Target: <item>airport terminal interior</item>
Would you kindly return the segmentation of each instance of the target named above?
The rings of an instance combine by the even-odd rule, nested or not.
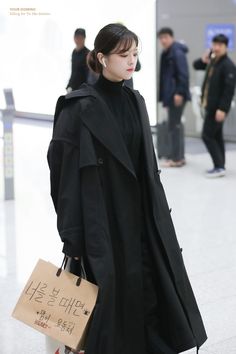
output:
[[[23,288],[39,258],[60,265],[63,257],[62,248],[56,226],[56,216],[50,195],[49,170],[46,157],[53,126],[53,113],[57,96],[64,94],[70,68],[70,57],[73,45],[71,34],[77,26],[85,27],[88,33],[88,47],[92,48],[95,33],[106,22],[124,22],[139,34],[142,41],[142,49],[140,53],[141,71],[134,74],[134,87],[140,91],[146,99],[152,128],[155,150],[161,172],[160,176],[165,190],[186,267],[204,322],[208,339],[200,349],[199,354],[236,354],[236,235],[235,231],[236,197],[236,97],[232,101],[232,106],[226,122],[224,132],[226,151],[226,177],[207,179],[204,173],[212,167],[212,162],[201,138],[202,120],[199,102],[203,73],[195,73],[191,63],[206,50],[210,38],[219,31],[226,31],[230,38],[229,56],[236,62],[236,33],[235,29],[236,1],[206,0],[200,8],[200,2],[191,3],[187,0],[168,0],[150,1],[147,5],[141,0],[120,1],[122,5],[129,3],[130,8],[136,6],[137,16],[130,20],[130,13],[123,14],[117,3],[112,12],[108,1],[102,0],[102,4],[108,13],[101,11],[99,19],[90,26],[88,5],[84,4],[85,17],[79,17],[80,22],[76,20],[77,2],[73,0],[71,4],[71,20],[62,37],[63,46],[61,50],[58,32],[62,35],[63,1],[59,1],[57,7],[44,1],[37,5],[42,10],[51,14],[34,22],[30,19],[10,17],[8,4],[0,13],[0,19],[5,19],[0,27],[4,48],[10,52],[9,63],[13,72],[7,69],[8,59],[6,53],[0,60],[0,72],[2,76],[0,106],[0,325],[0,354],[52,354],[45,336],[13,318],[11,314]],[[175,31],[177,40],[184,41],[189,45],[188,63],[190,70],[190,89],[193,99],[188,103],[182,119],[185,129],[185,153],[186,163],[183,167],[171,168],[162,167],[163,161],[159,155],[156,130],[166,119],[165,111],[157,101],[158,82],[160,65],[159,57],[161,50],[156,37],[157,29],[170,25]],[[21,45],[25,48],[19,55],[19,62],[13,67],[12,51],[7,43],[15,37],[17,27],[25,42],[15,44],[18,51]],[[35,26],[35,41],[39,40],[40,54],[34,41],[32,50],[26,49],[33,37],[34,33],[29,33],[30,26]],[[53,51],[58,55],[58,62],[54,65]],[[184,352],[188,354],[196,354],[194,349]],[[36,71],[32,59],[38,67]]]
[[[166,191],[169,204],[172,209],[172,216],[175,224],[180,245],[183,249],[184,260],[193,286],[206,327],[209,339],[199,352],[209,354],[236,354],[236,287],[235,283],[236,271],[235,208],[236,191],[235,187],[236,171],[236,144],[227,143],[227,164],[228,168],[227,177],[215,180],[206,179],[203,172],[209,168],[210,159],[199,139],[187,138],[186,153],[187,164],[184,168],[171,170],[162,169],[161,178]],[[15,201],[0,201],[1,264],[0,269],[1,298],[0,307],[1,318],[0,327],[1,353],[11,353],[20,352],[26,354],[47,354],[44,336],[12,318],[11,313],[22,290],[38,258],[48,260],[57,265],[61,264],[62,257],[61,250],[61,244],[56,229],[56,217],[50,197],[49,184],[49,173],[46,158],[47,150],[52,131],[52,124],[18,120],[14,121],[15,180]],[[188,354],[196,352],[190,350]]]

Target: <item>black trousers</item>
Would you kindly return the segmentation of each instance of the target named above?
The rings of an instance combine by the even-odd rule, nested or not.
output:
[[[181,119],[184,109],[185,105],[185,101],[181,106],[176,106],[172,103],[168,109],[168,125],[170,141],[170,152],[169,159],[173,160],[174,161],[179,161],[184,159],[184,142],[182,141],[183,137],[183,134],[181,134]]]
[[[203,127],[202,136],[203,141],[205,144],[208,151],[211,156],[215,168],[225,168],[225,149],[223,135],[223,122],[217,122],[215,119],[215,112],[209,113],[211,112],[206,112],[205,119]]]

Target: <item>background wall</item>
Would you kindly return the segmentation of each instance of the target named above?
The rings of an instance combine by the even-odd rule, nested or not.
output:
[[[13,87],[17,110],[38,113],[53,114],[55,103],[58,96],[65,93],[65,89],[70,73],[70,58],[73,47],[73,34],[76,27],[85,27],[87,31],[87,46],[92,49],[95,36],[100,28],[110,22],[122,22],[136,32],[141,40],[141,51],[140,58],[142,65],[142,70],[134,75],[135,87],[140,90],[147,102],[151,123],[156,124],[156,84],[158,76],[159,59],[156,63],[156,17],[158,28],[165,26],[170,26],[174,28],[177,40],[183,40],[189,47],[190,51],[188,57],[191,73],[191,88],[193,92],[193,99],[185,111],[186,131],[188,135],[199,135],[201,130],[202,122],[197,101],[203,74],[192,70],[192,61],[203,53],[206,48],[205,30],[208,24],[232,24],[236,26],[236,0],[201,0],[197,2],[190,0],[149,0],[145,2],[141,0],[122,0],[118,1],[102,0],[98,1],[94,0],[49,0],[11,0],[2,0],[0,7],[0,107],[5,107],[2,92],[3,87]],[[225,134],[228,139],[236,141],[236,109],[234,105],[225,125]],[[10,8],[23,8],[31,7],[35,11],[10,11]],[[235,48],[229,55],[236,61]],[[164,113],[160,112],[158,119],[162,118]],[[234,37],[234,48],[236,47]]]
[[[193,92],[193,97],[192,104],[189,104],[185,112],[186,126],[186,131],[188,135],[199,135],[201,128],[202,122],[196,102],[196,92],[199,92],[199,87],[201,84],[203,76],[203,72],[195,72],[192,68],[192,64],[193,60],[201,56],[206,49],[206,27],[210,24],[232,24],[236,27],[236,0],[202,0],[198,1],[188,0],[157,0],[157,27],[169,26],[173,28],[175,32],[176,39],[184,41],[188,46],[190,50],[188,56],[191,78],[191,88]],[[228,139],[236,141],[236,114],[235,103],[225,124],[225,134]],[[229,52],[231,57],[236,62],[236,44],[234,35],[234,50]],[[158,56],[160,51],[159,47]]]
[[[78,27],[84,27],[87,32],[87,46],[92,50],[95,37],[101,27],[111,22],[121,22],[137,33],[142,41],[140,59],[142,66],[142,70],[134,75],[135,86],[143,95],[146,99],[152,123],[156,121],[156,41],[155,34],[156,28],[155,19],[155,0],[149,0],[144,4],[144,0],[121,0],[117,1],[103,0],[66,0],[12,0],[2,0],[0,7],[0,41],[1,45],[0,66],[0,107],[4,107],[2,88],[7,87],[13,87],[17,110],[21,111],[38,113],[53,114],[56,100],[58,96],[65,93],[65,89],[70,73],[70,57],[74,46],[73,39],[74,30]],[[23,8],[29,7],[35,9],[30,11],[10,11],[10,8]]]

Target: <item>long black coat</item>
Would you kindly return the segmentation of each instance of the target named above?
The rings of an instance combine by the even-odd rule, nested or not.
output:
[[[230,58],[226,54],[217,61],[217,62],[213,64],[214,69],[211,77],[209,83],[209,85],[206,110],[212,114],[214,114],[218,108],[228,114],[234,94],[236,81],[236,68],[234,64]],[[208,71],[209,66],[205,63],[204,63],[201,58],[194,61],[193,65],[194,69],[199,70],[207,70],[203,83],[202,88],[202,95],[204,92],[207,81]]]
[[[58,218],[58,229],[64,245],[63,251],[70,256],[83,256],[86,261],[89,278],[97,283],[100,289],[85,349],[87,354],[146,354],[144,333],[142,261],[142,252],[140,239],[141,223],[145,223],[146,237],[155,278],[155,290],[158,301],[159,333],[153,333],[154,337],[164,339],[172,349],[161,354],[175,354],[196,346],[200,347],[207,338],[202,321],[185,269],[180,248],[176,237],[164,191],[161,183],[153,147],[148,117],[143,98],[137,91],[132,91],[136,98],[141,120],[143,136],[143,177],[138,181],[123,139],[114,118],[106,105],[93,88],[84,85],[81,89],[59,99],[56,110],[56,120],[48,154],[48,158],[51,174],[51,192]],[[140,208],[141,199],[144,207]]]

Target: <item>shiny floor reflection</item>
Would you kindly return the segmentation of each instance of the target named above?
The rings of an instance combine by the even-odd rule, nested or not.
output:
[[[187,164],[184,168],[174,169],[163,169],[161,176],[167,195],[172,214],[188,271],[204,320],[208,332],[209,340],[199,352],[213,354],[236,354],[236,240],[235,236],[236,192],[235,184],[236,178],[236,145],[229,144],[227,154],[227,177],[215,180],[209,180],[204,178],[204,171],[211,167],[211,161],[200,140],[187,139]],[[0,286],[1,291],[0,306],[0,353],[42,354],[46,353],[45,339],[43,335],[11,318],[11,313],[22,289],[39,257],[59,265],[62,257],[61,246],[56,230],[56,218],[50,198],[49,183],[49,175],[46,158],[47,147],[51,136],[51,125],[46,123],[36,124],[22,121],[14,124],[15,172],[15,183],[16,197],[14,202],[3,202],[2,166],[0,170]],[[0,164],[2,161],[2,144],[0,140]],[[190,350],[188,354],[196,352]]]

